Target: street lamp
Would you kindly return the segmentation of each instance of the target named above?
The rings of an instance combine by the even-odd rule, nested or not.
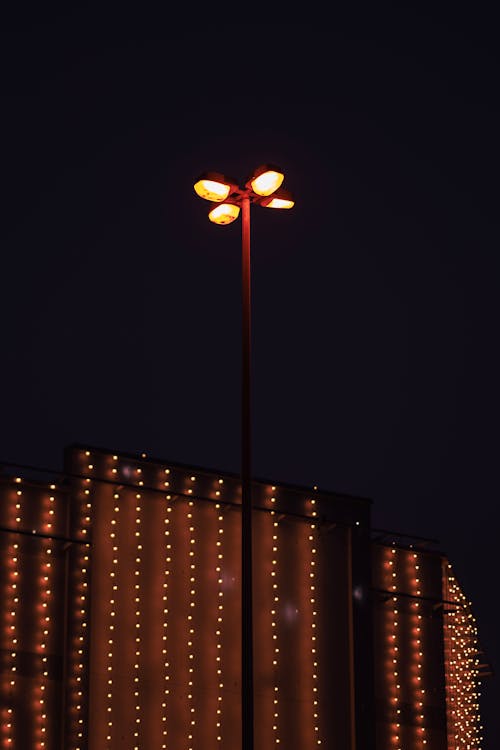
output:
[[[242,545],[242,677],[242,750],[253,750],[254,740],[253,679],[253,628],[252,605],[252,529],[250,377],[251,311],[250,234],[250,207],[252,203],[267,208],[290,209],[294,204],[291,194],[280,187],[285,175],[274,165],[266,164],[257,168],[242,188],[231,178],[216,172],[207,172],[201,175],[194,185],[195,192],[202,198],[213,203],[207,218],[214,223],[224,225],[234,222],[242,213],[242,377],[241,400],[241,463],[242,519],[241,533]]]

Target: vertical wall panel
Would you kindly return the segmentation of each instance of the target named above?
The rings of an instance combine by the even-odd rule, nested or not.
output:
[[[17,487],[7,484],[2,486],[2,502],[0,506],[1,525],[5,529],[0,536],[0,553],[1,557],[0,574],[2,603],[0,636],[1,660],[1,701],[0,705],[1,715],[0,730],[1,748],[15,747],[18,737],[17,729],[19,718],[17,714],[17,706],[19,699],[19,679],[17,674],[19,661],[19,589],[21,582],[19,560],[19,536],[6,530],[20,526],[22,509]]]
[[[62,726],[63,696],[62,680],[64,613],[64,543],[59,537],[63,534],[67,495],[54,486],[18,477],[2,482],[0,489],[0,555],[1,559],[0,584],[2,595],[0,642],[1,665],[0,672],[0,710],[2,714],[0,733],[0,747],[6,748],[27,747],[39,750],[56,747],[59,743]]]
[[[391,747],[396,750],[447,750],[444,706],[444,670],[442,648],[443,637],[440,580],[440,556],[424,551],[395,544],[390,546],[373,545],[374,599],[374,633],[376,665],[377,748]]]

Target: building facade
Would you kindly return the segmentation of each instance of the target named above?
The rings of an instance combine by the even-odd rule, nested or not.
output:
[[[1,633],[0,696],[0,747],[21,750],[143,750],[151,748],[234,750],[241,742],[241,489],[238,477],[85,446],[67,448],[63,474],[47,482],[5,470],[0,476]],[[476,625],[470,608],[445,557],[424,547],[374,535],[370,520],[371,502],[365,499],[255,481],[253,485],[254,688],[255,746],[271,748],[450,750],[481,747],[478,692],[481,675]]]

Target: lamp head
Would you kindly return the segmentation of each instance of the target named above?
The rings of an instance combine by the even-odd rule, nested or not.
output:
[[[288,191],[280,187],[284,178],[283,171],[273,164],[264,164],[255,169],[245,185],[245,189],[240,188],[235,180],[219,172],[204,172],[199,176],[194,185],[194,189],[198,196],[211,202],[212,206],[207,218],[212,222],[221,225],[230,224],[238,218],[243,200],[247,200],[263,207],[283,209],[288,209],[294,207],[294,200]]]
[[[271,196],[263,197],[259,202],[261,206],[270,208],[289,209],[293,207],[295,202],[290,192],[283,188],[279,188]]]
[[[237,219],[240,212],[240,208],[237,204],[225,201],[226,202],[215,204],[208,214],[208,218],[214,223],[221,225],[226,225],[231,223]]]
[[[277,167],[271,164],[265,164],[257,168],[246,183],[246,187],[252,189],[255,194],[262,196],[269,196],[277,190],[283,182],[284,176],[283,172]]]
[[[233,190],[237,188],[235,181],[218,172],[204,172],[198,178],[194,185],[194,189],[198,196],[206,200],[213,202],[223,202]]]

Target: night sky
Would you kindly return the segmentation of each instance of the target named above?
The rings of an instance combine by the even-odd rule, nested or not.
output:
[[[373,500],[373,526],[437,539],[450,560],[477,617],[481,643],[497,672],[500,664],[496,609],[499,439],[499,187],[500,163],[499,50],[495,20],[483,12],[425,15],[419,10],[379,10],[286,25],[255,19],[245,26],[174,20],[152,13],[137,16],[71,9],[66,15],[12,15],[1,30],[1,327],[2,335],[0,461],[61,469],[64,445],[78,442],[238,473],[240,456],[240,222],[222,228],[207,221],[208,204],[196,197],[192,184],[201,171],[214,170],[235,176],[242,184],[258,164],[280,164],[297,203],[293,211],[252,210],[253,392],[253,472],[255,477],[365,496]],[[498,677],[484,685],[485,750],[500,746]]]

